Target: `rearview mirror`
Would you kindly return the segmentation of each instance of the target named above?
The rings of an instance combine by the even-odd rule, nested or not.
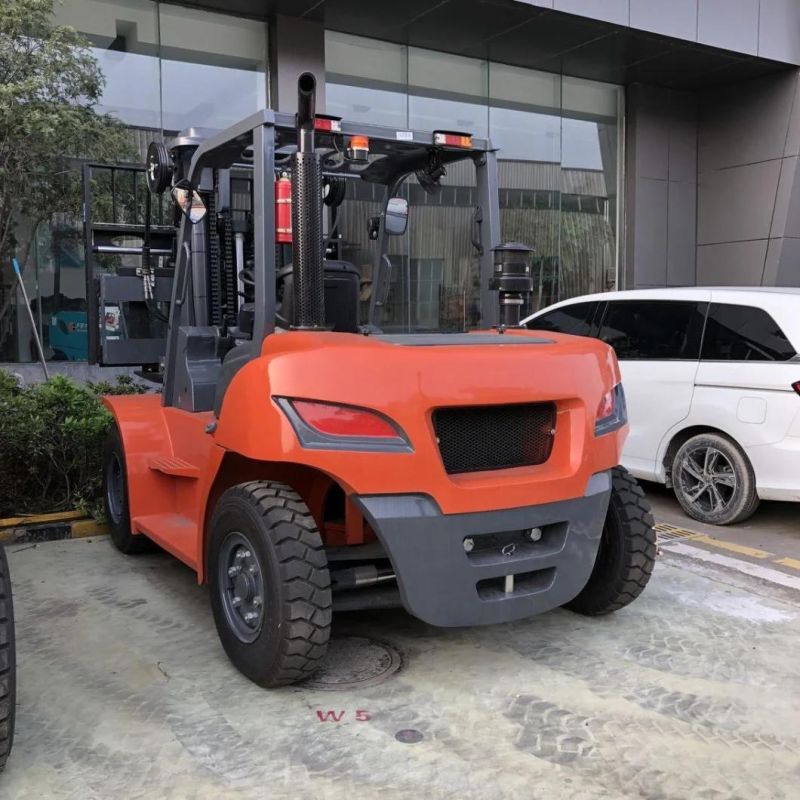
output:
[[[384,227],[387,235],[402,235],[406,232],[408,220],[408,202],[403,198],[393,197],[388,200],[386,209]]]
[[[197,191],[193,189],[187,181],[181,181],[172,188],[171,192],[173,199],[180,209],[192,224],[195,224],[203,219],[207,212],[207,210],[202,199]]]

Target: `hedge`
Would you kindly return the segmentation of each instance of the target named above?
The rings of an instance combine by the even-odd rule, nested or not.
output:
[[[116,383],[102,382],[81,384],[62,376],[55,376],[46,383],[22,387],[12,375],[0,369],[0,517],[54,512],[78,508],[102,520],[102,469],[103,447],[113,417],[99,401],[102,394],[143,394],[147,389],[126,376],[118,377]]]

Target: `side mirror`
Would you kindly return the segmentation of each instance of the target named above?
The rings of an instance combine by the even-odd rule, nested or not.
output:
[[[403,198],[393,197],[388,200],[385,215],[384,227],[387,235],[402,235],[406,232],[408,220],[408,202]]]
[[[205,217],[207,210],[202,199],[197,191],[190,186],[189,182],[184,180],[175,185],[171,191],[173,199],[180,209],[192,224],[196,224]]]

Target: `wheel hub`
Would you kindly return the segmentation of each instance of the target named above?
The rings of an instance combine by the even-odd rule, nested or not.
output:
[[[738,487],[738,481],[732,464],[723,452],[711,446],[700,446],[687,452],[680,466],[679,480],[684,496],[689,503],[703,512],[716,514],[724,511],[733,503]]]
[[[219,588],[223,606],[230,628],[241,641],[248,643],[256,639],[262,627],[264,616],[264,587],[261,567],[249,540],[241,532],[231,532],[222,545],[219,564]]]

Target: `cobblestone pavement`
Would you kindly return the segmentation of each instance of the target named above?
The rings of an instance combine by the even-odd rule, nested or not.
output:
[[[670,557],[660,560],[648,590],[634,605],[610,617],[590,620],[560,610],[521,623],[476,629],[435,630],[400,612],[339,616],[334,635],[364,637],[388,643],[402,655],[403,667],[385,681],[337,692],[297,687],[265,692],[247,681],[228,664],[216,637],[205,591],[186,568],[164,555],[124,558],[101,538],[10,549],[17,618],[19,683],[17,739],[0,787],[2,800],[177,798],[338,798],[353,792],[364,798],[697,798],[791,798],[800,781],[800,599],[789,593],[774,594],[767,584],[730,581],[722,570],[703,574]]]

